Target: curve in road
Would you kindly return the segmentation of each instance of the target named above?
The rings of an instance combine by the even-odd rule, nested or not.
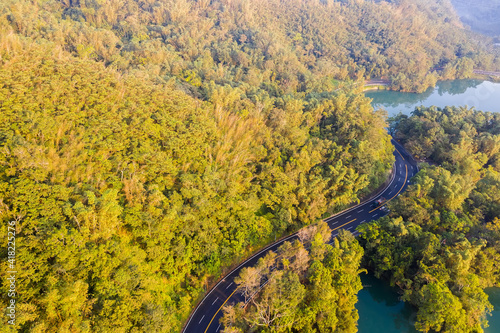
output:
[[[405,150],[401,145],[394,140],[391,140],[395,148],[394,154],[395,156],[395,162],[394,166],[395,170],[393,177],[385,189],[374,198],[326,219],[325,220],[332,230],[332,238],[337,237],[339,229],[346,229],[352,231],[356,235],[355,229],[358,225],[375,220],[388,214],[383,207],[387,202],[392,200],[405,190],[409,183],[410,178],[414,176],[418,171],[417,165],[414,159]],[[298,238],[297,232],[270,245],[258,252],[238,266],[217,283],[197,306],[183,330],[182,333],[217,333],[222,329],[219,320],[222,315],[222,309],[225,304],[230,303],[236,303],[244,301],[243,296],[237,292],[237,286],[234,282],[234,278],[238,276],[242,268],[256,265],[259,258],[263,257],[270,251],[275,251],[286,241],[292,241]],[[381,204],[373,205],[374,200],[386,198]]]

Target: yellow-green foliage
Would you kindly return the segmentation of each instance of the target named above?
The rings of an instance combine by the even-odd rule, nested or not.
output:
[[[0,232],[6,231],[8,221],[17,220],[19,308],[15,331],[84,331],[101,332],[150,331],[177,332],[204,288],[232,263],[269,240],[318,220],[323,214],[341,209],[384,181],[393,159],[383,113],[373,113],[368,99],[356,94],[361,89],[351,82],[369,76],[394,76],[402,71],[421,88],[436,78],[428,70],[451,62],[450,68],[468,72],[471,60],[492,67],[494,61],[454,26],[457,21],[439,6],[430,11],[425,2],[319,1],[237,1],[176,0],[154,1],[118,0],[102,1],[10,0],[0,1]],[[2,283],[1,306],[5,308],[7,286]],[[1,244],[0,257],[6,258],[6,243]]]
[[[240,286],[238,292],[243,294],[246,302],[223,307],[224,316],[221,320],[226,332],[357,332],[358,311],[355,307],[358,291],[362,289],[359,267],[363,256],[363,250],[358,242],[350,232],[342,230],[331,246],[325,242],[330,240],[330,230],[324,222],[318,226],[324,232],[311,233],[312,239],[304,239],[292,243],[286,242],[275,252],[270,252],[253,267],[244,268],[235,282]]]
[[[346,91],[305,97],[279,96],[261,104],[242,99],[240,89],[229,86],[206,86],[212,90],[210,100],[202,101],[182,92],[174,82],[159,82],[133,73],[123,74],[90,59],[74,58],[50,44],[36,45],[13,36],[4,36],[5,45],[0,70],[0,215],[3,222],[1,231],[6,233],[8,221],[17,220],[18,315],[14,329],[24,331],[54,331],[58,329],[99,332],[139,330],[144,331],[178,331],[208,279],[264,241],[317,220],[328,210],[335,210],[359,199],[360,192],[368,189],[369,179],[383,179],[393,159],[382,116],[372,112],[367,99]],[[3,243],[0,254],[6,259],[7,247]],[[7,292],[2,292],[1,304],[5,305]]]
[[[386,1],[342,0],[214,0],[161,0],[55,1],[4,0],[0,6],[0,24],[3,29],[37,40],[48,40],[77,56],[100,61],[121,71],[139,71],[164,78],[175,76],[196,89],[211,81],[220,84],[241,85],[246,94],[261,85],[269,94],[331,89],[331,78],[339,80],[382,77],[392,80],[394,89],[423,91],[441,77],[445,79],[470,77],[473,65],[486,70],[500,69],[499,60],[485,50],[483,44],[475,41],[464,31],[448,0],[392,0]],[[440,73],[433,72],[437,68],[445,69]]]

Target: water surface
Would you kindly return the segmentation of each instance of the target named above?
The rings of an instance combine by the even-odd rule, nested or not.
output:
[[[393,288],[385,281],[375,278],[373,274],[361,274],[361,279],[363,284],[363,288],[358,294],[358,303],[355,305],[359,312],[358,329],[358,333],[419,333],[414,327],[416,316],[416,309],[400,300],[397,292],[397,288]],[[489,327],[484,329],[484,333],[495,333],[500,332],[500,288],[488,288],[484,291],[488,294],[490,303],[495,307],[488,319]]]
[[[488,318],[489,327],[484,329],[484,333],[495,333],[500,331],[500,288],[494,287],[496,288],[488,288],[484,291],[488,294],[490,303],[494,306],[494,310],[491,312],[492,316]]]
[[[500,83],[495,83],[487,81],[473,80],[456,80],[452,81],[440,81],[435,88],[429,88],[425,93],[407,93],[392,91],[369,91],[364,94],[373,99],[372,104],[375,108],[381,107],[389,112],[389,116],[393,116],[401,112],[408,115],[418,106],[422,105],[428,107],[433,105],[438,107],[453,106],[463,106],[474,107],[478,110],[496,112],[500,112]]]
[[[361,274],[361,279],[363,284],[363,288],[358,294],[358,303],[355,305],[359,313],[358,328],[360,333],[417,333],[414,327],[414,321],[416,317],[416,313],[412,306],[399,300],[399,296],[396,288],[389,287],[389,284],[376,278],[371,274]]]

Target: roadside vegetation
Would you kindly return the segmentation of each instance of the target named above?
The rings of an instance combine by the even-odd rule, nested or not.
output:
[[[223,309],[224,315],[221,320],[225,333],[262,332],[357,332],[358,312],[354,306],[357,301],[357,294],[362,287],[359,275],[363,250],[350,231],[341,230],[330,246],[331,232],[325,221],[320,223],[303,230],[299,233],[299,239],[292,244],[287,242],[279,248],[277,252],[269,252],[256,266],[242,269],[239,278],[234,281],[238,284],[238,291],[245,296],[245,302],[227,306]]]
[[[237,282],[241,293],[252,295],[244,304],[226,306],[222,322],[226,327],[225,332],[309,332],[356,331],[355,322],[343,327],[343,317],[334,317],[340,313],[357,318],[356,295],[360,289],[358,273],[366,269],[373,271],[376,277],[388,280],[391,285],[399,288],[401,299],[415,306],[417,313],[415,328],[422,332],[482,332],[493,309],[483,288],[500,286],[500,171],[500,114],[453,107],[442,108],[416,108],[411,117],[400,115],[389,120],[395,135],[416,158],[429,162],[421,164],[421,171],[413,178],[407,191],[389,204],[390,214],[374,222],[359,225],[359,245],[349,232],[341,231],[333,246],[323,245],[330,234],[323,223],[303,230],[300,239],[313,239],[312,245],[303,246],[311,242],[288,244],[281,247],[277,254],[271,253],[256,266],[243,270]],[[318,284],[316,266],[336,267],[321,277],[322,284]],[[272,312],[275,317],[287,319],[267,322],[262,321],[264,309]],[[317,256],[318,247],[324,251],[335,256]],[[291,276],[295,278],[293,288],[287,279]],[[342,311],[338,312],[338,305],[346,306]],[[281,284],[290,288],[277,288]]]
[[[396,200],[388,204],[391,210],[390,215],[372,223],[359,226],[360,242],[365,250],[364,265],[380,278],[388,279],[392,285],[400,288],[403,300],[411,303],[418,309],[416,327],[421,332],[480,332],[487,324],[487,316],[493,309],[483,288],[500,285],[500,159],[500,114],[477,111],[465,108],[448,107],[443,109],[431,108],[417,108],[410,117],[400,115],[391,120],[391,125],[407,150],[420,159],[429,161],[413,179],[410,188]]]
[[[6,0],[0,2],[0,231],[4,235],[9,221],[16,221],[16,256],[18,299],[16,327],[8,326],[2,316],[1,331],[19,332],[179,332],[193,307],[209,286],[231,266],[264,244],[356,202],[384,181],[394,160],[384,112],[372,110],[369,99],[360,94],[364,78],[385,77],[394,81],[394,88],[421,91],[441,77],[433,68],[448,67],[446,78],[467,77],[471,68],[496,69],[499,61],[466,35],[455,16],[438,1],[385,1],[171,0],[158,1],[114,0],[108,1]],[[0,307],[6,309],[8,285],[0,280]],[[1,244],[0,257],[7,258],[6,242]],[[7,263],[3,258],[1,267],[5,272]]]
[[[15,330],[48,331],[54,326],[83,331],[127,331],[135,327],[148,331],[177,331],[211,278],[255,247],[319,219],[325,211],[338,209],[358,199],[373,180],[384,179],[393,159],[381,114],[373,113],[367,98],[347,92],[318,96],[310,106],[292,96],[276,98],[262,109],[251,104],[238,112],[239,96],[229,88],[218,88],[218,97],[206,102],[196,99],[168,84],[159,84],[134,76],[123,76],[92,61],[54,56],[57,51],[33,45],[23,48],[16,45],[17,49],[7,51],[0,73],[0,157],[0,211],[4,223],[1,230],[6,233],[8,221],[17,220],[18,313]],[[7,248],[2,244],[2,253],[6,259]],[[7,260],[1,266],[6,270]]]

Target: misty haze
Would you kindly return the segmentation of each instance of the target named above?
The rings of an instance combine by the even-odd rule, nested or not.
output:
[[[492,36],[500,36],[500,0],[479,0],[475,1],[465,0],[453,0],[451,1],[463,23],[471,27],[474,31]]]

